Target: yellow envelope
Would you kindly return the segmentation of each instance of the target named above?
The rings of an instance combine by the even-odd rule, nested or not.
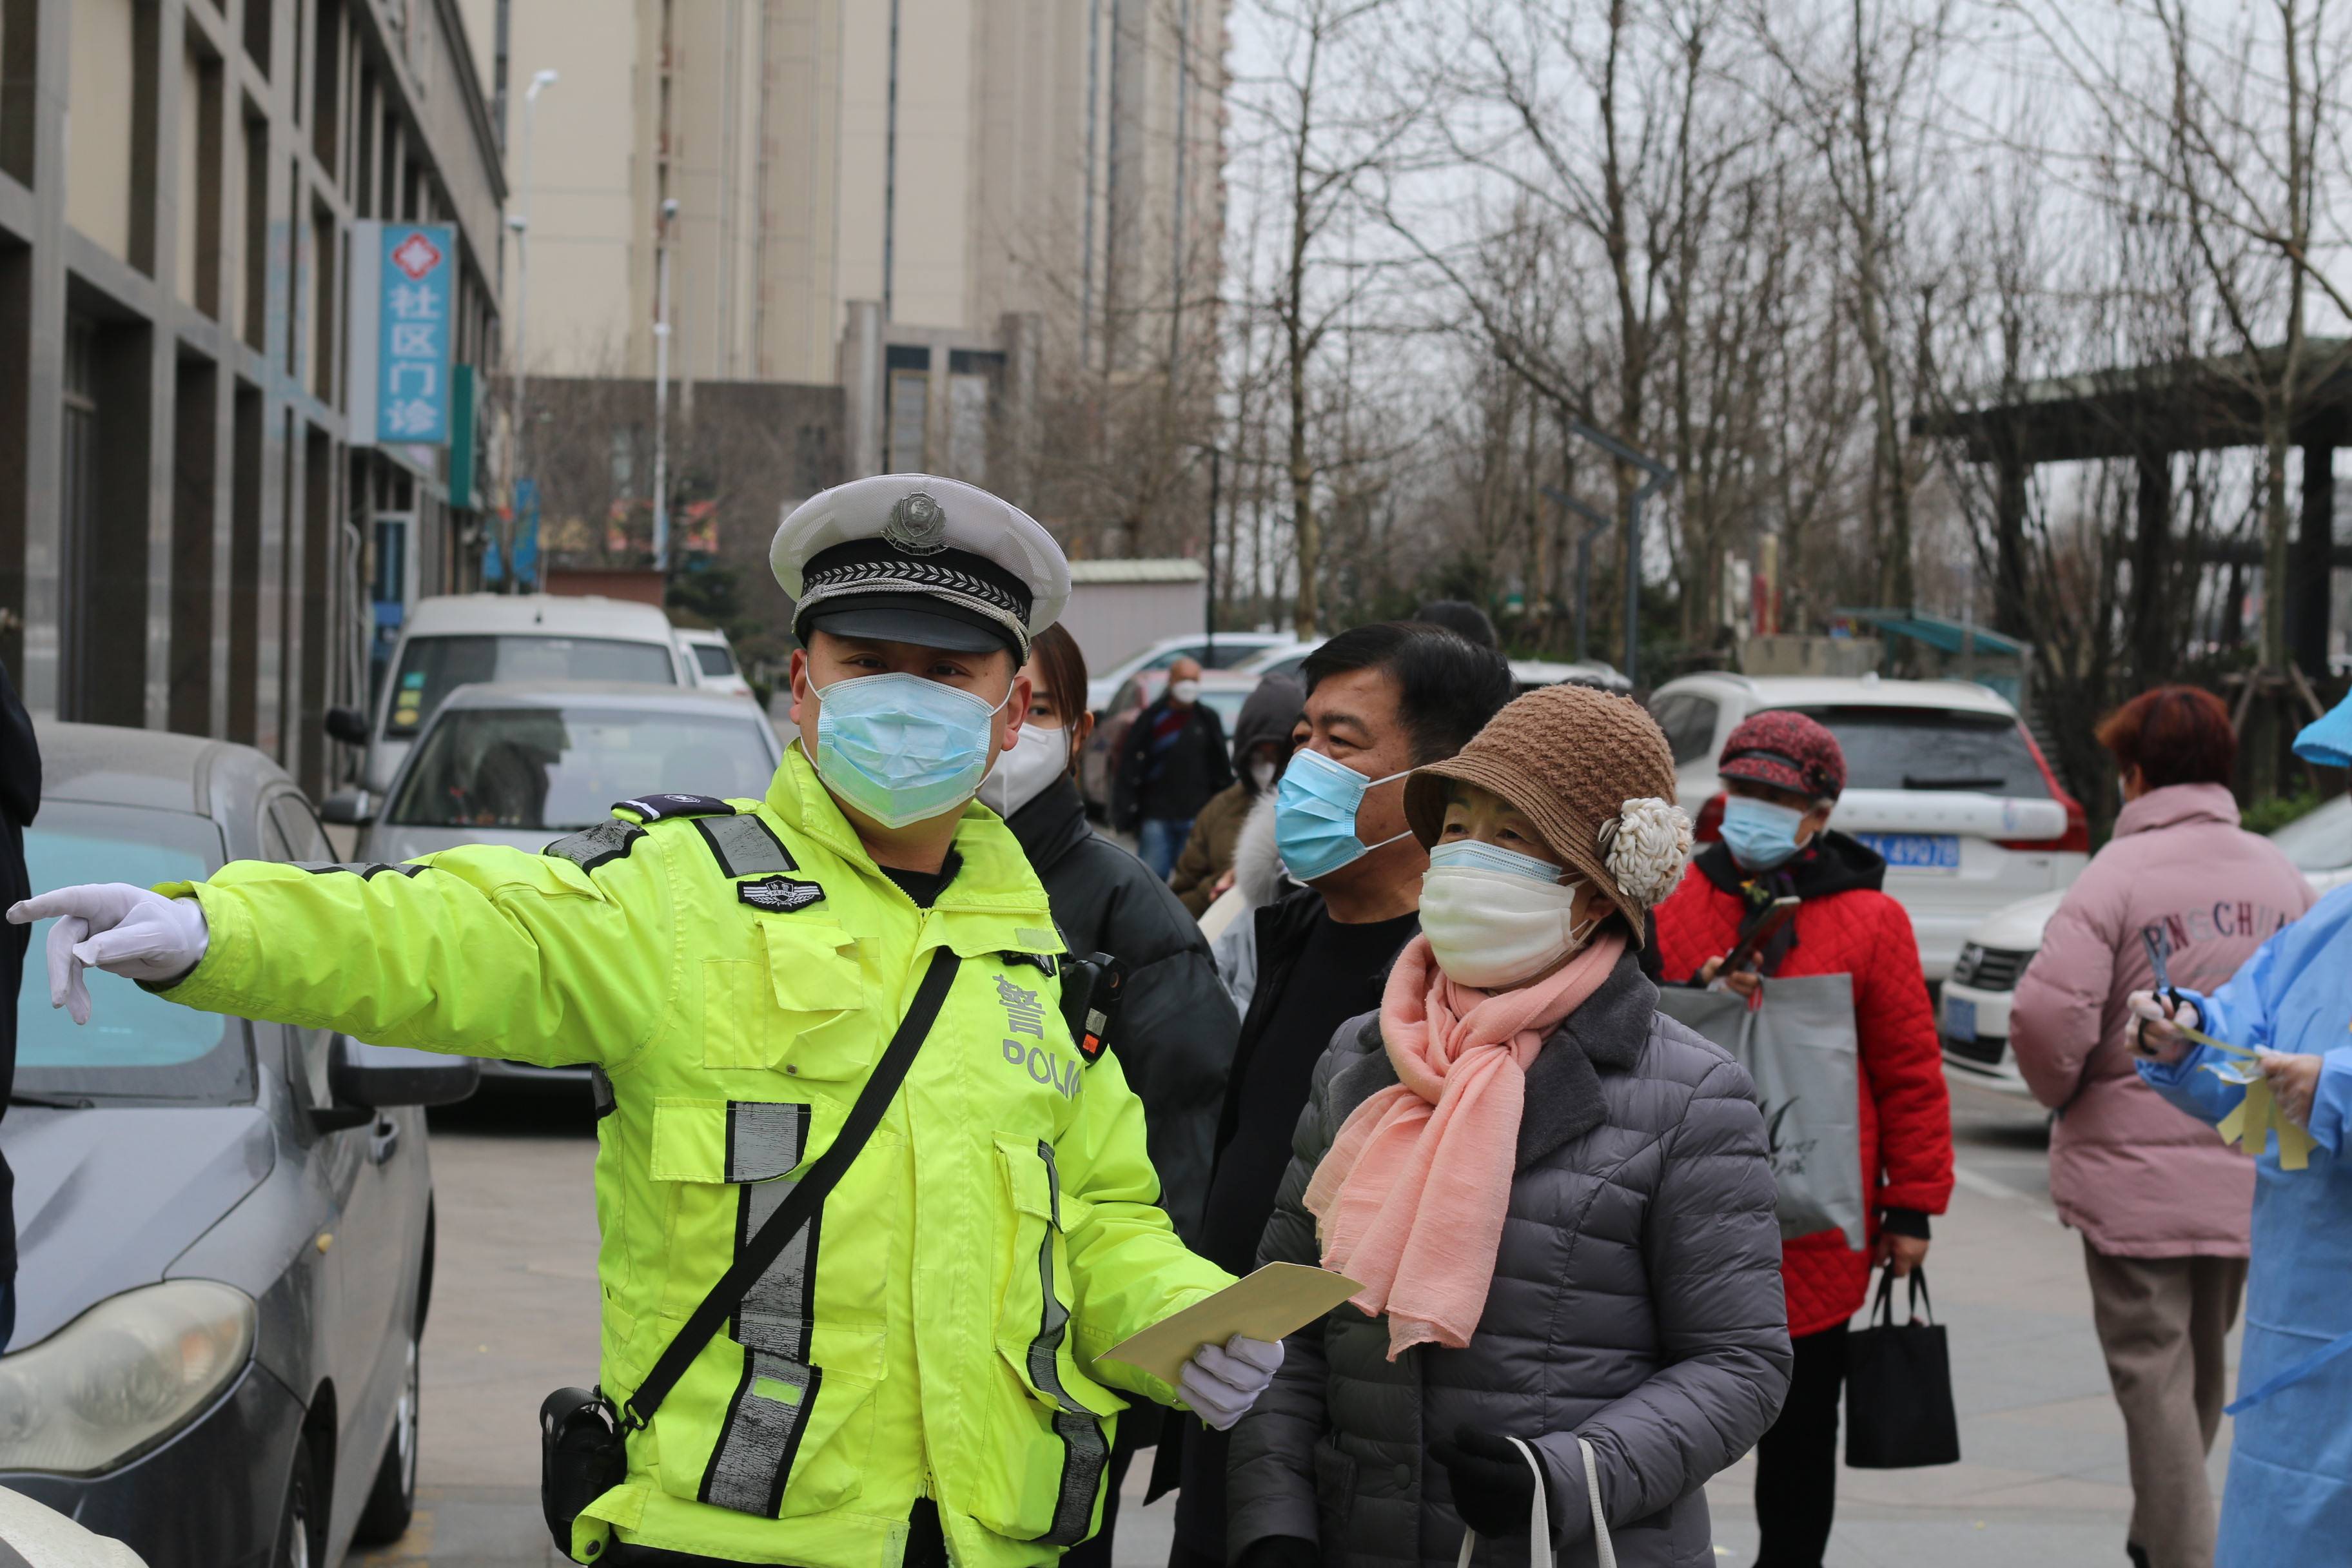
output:
[[[1223,1343],[1236,1334],[1261,1341],[1276,1342],[1311,1323],[1362,1289],[1360,1283],[1328,1270],[1286,1263],[1267,1264],[1233,1285],[1138,1332],[1105,1352],[1105,1357],[1129,1364],[1173,1386],[1183,1366],[1206,1343]]]

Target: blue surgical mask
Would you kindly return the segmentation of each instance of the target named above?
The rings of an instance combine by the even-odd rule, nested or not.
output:
[[[1537,858],[1478,840],[1463,839],[1439,843],[1429,851],[1430,867],[1433,871],[1448,868],[1493,872],[1550,885],[1559,885],[1562,868]]]
[[[991,705],[965,690],[911,674],[895,672],[838,680],[815,691],[820,706],[814,768],[835,795],[874,821],[894,829],[955,811],[973,797],[994,759],[992,719],[1005,702]]]
[[[1402,833],[1367,847],[1356,834],[1356,815],[1366,793],[1372,787],[1404,776],[1402,771],[1374,780],[1319,752],[1303,749],[1295,753],[1276,789],[1276,832],[1277,851],[1293,878],[1311,883],[1407,835]]]
[[[1806,814],[1796,809],[1742,795],[1728,796],[1721,824],[1722,837],[1740,867],[1749,870],[1769,870],[1791,858],[1800,849],[1796,833]]]

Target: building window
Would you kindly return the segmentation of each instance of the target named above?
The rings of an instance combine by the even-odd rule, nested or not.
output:
[[[99,405],[96,398],[98,330],[88,317],[70,313],[67,320],[60,474],[61,576],[60,713],[80,718],[89,694],[80,689],[89,672],[89,604],[93,590],[93,545],[98,530],[97,469]]]

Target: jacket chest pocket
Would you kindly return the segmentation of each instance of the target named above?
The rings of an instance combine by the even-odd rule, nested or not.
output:
[[[793,1235],[743,1297],[723,1330],[705,1346],[652,1421],[656,1479],[668,1494],[764,1517],[785,1517],[833,1509],[856,1497],[874,1442],[873,1394],[882,1372],[881,1300],[869,1302],[873,1332],[860,1331],[854,1300],[845,1312],[837,1280],[826,1279],[826,1355],[817,1358],[820,1275],[880,1279],[881,1268],[861,1268],[825,1237],[822,1211]],[[814,1107],[796,1102],[660,1099],[654,1109],[649,1174],[672,1194],[667,1252],[673,1271],[663,1286],[662,1331],[671,1334],[794,1190],[792,1174],[809,1156]]]
[[[705,1068],[724,1070],[781,1070],[790,1077],[831,1082],[862,1076],[878,1056],[884,1041],[875,1036],[855,938],[833,922],[805,921],[795,916],[759,916],[760,951],[753,959],[709,958],[703,962],[702,1058]]]
[[[1000,1373],[992,1384],[990,1440],[975,1457],[979,1478],[971,1512],[992,1531],[1010,1538],[1066,1547],[1082,1540],[1094,1529],[1115,1415],[1125,1404],[1081,1371],[1075,1352],[1074,1295],[1065,1232],[1074,1221],[1061,1191],[1050,1143],[1008,1136],[994,1140],[1009,1235],[997,1262],[1000,1282],[996,1340]]]

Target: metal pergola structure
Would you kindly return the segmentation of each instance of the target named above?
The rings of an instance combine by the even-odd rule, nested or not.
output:
[[[2027,563],[2023,535],[2028,477],[2032,468],[2049,462],[2127,458],[2137,463],[2137,483],[2133,593],[2143,607],[2157,591],[2171,542],[2171,455],[2263,444],[2262,387],[2279,384],[2285,349],[2273,346],[2256,353],[2143,363],[2030,382],[1974,401],[1913,416],[1914,435],[1962,441],[1969,459],[1995,468],[1996,570],[1993,629],[2020,637],[2031,634],[2023,616]],[[2333,458],[2336,447],[2352,443],[2352,339],[2312,338],[2304,343],[2289,442],[2303,452],[2302,507],[2291,549],[2288,581],[2264,588],[2283,595],[2288,657],[2308,676],[2325,675],[2330,616],[2329,573],[2334,566],[2352,566],[2352,546],[2335,542]],[[2210,563],[2260,563],[2260,545],[2253,550],[2209,549],[2201,558]],[[2135,647],[2143,669],[2161,666],[2160,649]],[[2150,642],[2161,629],[2143,614],[2135,618]]]

